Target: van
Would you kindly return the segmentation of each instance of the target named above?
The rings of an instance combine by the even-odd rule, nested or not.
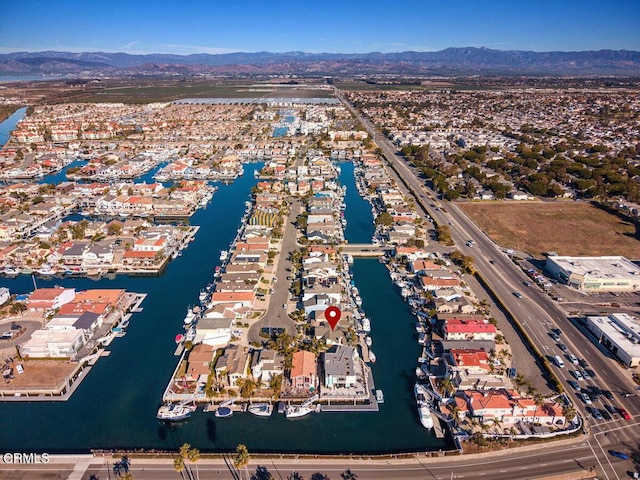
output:
[[[558,367],[563,368],[565,366],[563,361],[560,356],[557,356],[557,355],[553,357],[555,362]]]

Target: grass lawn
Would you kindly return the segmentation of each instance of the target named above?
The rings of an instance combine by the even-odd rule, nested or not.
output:
[[[634,225],[585,202],[477,202],[456,204],[497,243],[504,247],[527,251],[537,257],[543,257],[544,252],[553,251],[561,255],[584,256],[621,255],[631,259],[640,259],[640,241],[634,238],[635,232]]]

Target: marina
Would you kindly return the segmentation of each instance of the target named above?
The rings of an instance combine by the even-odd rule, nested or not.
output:
[[[175,349],[172,336],[156,335],[157,339],[142,350],[136,347],[150,335],[143,326],[154,319],[166,328],[184,321],[186,306],[196,304],[202,286],[210,282],[210,273],[219,260],[216,255],[213,259],[208,252],[225,250],[237,227],[237,221],[244,209],[244,200],[253,182],[253,175],[246,175],[231,185],[224,186],[206,208],[194,215],[193,222],[203,225],[201,233],[180,258],[169,265],[162,277],[154,278],[117,276],[114,280],[99,280],[110,285],[124,285],[133,290],[148,292],[149,296],[139,320],[129,327],[126,337],[113,344],[114,351],[97,372],[93,370],[68,403],[78,415],[91,418],[100,428],[100,433],[84,430],[82,421],[61,447],[61,451],[81,451],[98,446],[139,446],[156,449],[163,444],[156,427],[148,421],[156,416],[148,412],[157,410],[157,401],[145,394],[150,389],[161,392],[167,379],[165,372],[173,370],[172,356],[159,353]],[[412,396],[398,381],[393,365],[414,363],[418,352],[412,353],[397,336],[384,331],[389,328],[396,330],[398,320],[406,308],[401,299],[393,290],[385,290],[381,303],[379,287],[389,281],[386,268],[375,260],[354,260],[353,274],[364,308],[371,312],[371,336],[385,338],[377,347],[378,357],[397,358],[394,362],[375,363],[376,382],[385,385],[385,408],[377,413],[375,428],[385,428],[389,437],[372,443],[362,433],[373,427],[368,420],[348,405],[331,405],[334,411],[327,415],[308,415],[304,417],[304,424],[318,433],[315,441],[301,441],[302,432],[280,423],[279,419],[285,420],[284,415],[272,415],[258,425],[250,421],[255,415],[240,415],[222,419],[212,415],[208,418],[225,421],[216,425],[216,441],[209,440],[206,433],[207,413],[197,411],[180,427],[193,444],[205,450],[220,448],[218,441],[231,443],[252,437],[249,447],[255,451],[299,451],[300,444],[312,451],[394,451],[441,448],[445,445],[422,433],[420,424],[404,410],[396,408],[399,403],[411,402]],[[110,377],[129,392],[128,398],[135,401],[136,407],[122,410],[118,394],[105,412],[87,411],[84,405],[90,405],[92,397],[108,395],[103,385],[109,385]],[[54,404],[19,404],[6,405],[11,413],[11,422],[28,422],[34,411],[53,419],[59,407]],[[43,420],[40,425],[42,435],[37,438],[20,434],[21,429],[15,429],[11,444],[27,449],[39,449],[38,444],[51,446],[47,430],[54,434],[53,424]],[[348,415],[356,440],[349,434],[327,449],[323,438],[330,434],[333,425],[344,423],[343,415]],[[139,372],[160,372],[140,383],[138,373],[122,378],[123,365],[128,355],[135,353]],[[107,423],[111,408],[116,408],[128,418],[126,438]],[[347,218],[346,235],[358,225],[358,218],[364,218],[347,200],[345,214]],[[28,289],[28,278],[7,279],[13,292]],[[264,441],[274,429],[288,432],[279,445]],[[352,164],[342,164],[341,176],[349,175]],[[80,287],[91,280],[75,278],[72,283]],[[409,333],[414,324],[408,310],[406,325]],[[167,297],[167,292],[172,292],[172,302],[167,305],[159,299]],[[364,234],[371,239],[372,223],[363,226],[370,231]],[[216,236],[208,235],[215,224]],[[206,216],[212,216],[210,222],[201,222]],[[385,322],[384,318],[396,318],[394,322]],[[322,408],[322,412],[329,412],[331,408]],[[227,205],[223,210],[216,205]],[[228,194],[237,197],[231,201]],[[254,170],[258,165],[248,165]],[[175,288],[177,278],[180,288]],[[349,222],[350,213],[355,215]]]

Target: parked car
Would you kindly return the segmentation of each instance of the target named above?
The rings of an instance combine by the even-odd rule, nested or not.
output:
[[[566,353],[567,351],[568,353],[568,349],[567,347],[564,343],[560,342],[557,345],[559,349]]]
[[[579,360],[579,363],[582,368],[585,368],[589,366],[588,362],[583,358]]]
[[[631,417],[627,410],[625,408],[621,407],[620,406],[619,410],[620,415],[625,419],[630,421]]]
[[[582,375],[579,370],[573,370],[575,371],[571,371],[572,375],[579,381],[583,381],[584,379]]]
[[[585,380],[589,380],[591,377],[587,371],[585,370],[584,369],[581,373]]]
[[[606,409],[600,409],[600,412],[603,417],[607,420],[612,420],[612,416],[611,415]]]
[[[602,393],[608,400],[614,400],[614,397],[611,391],[607,390],[603,390]]]
[[[626,460],[629,458],[628,455],[622,452],[613,450],[609,450],[609,453],[613,456],[621,459]]]
[[[618,415],[619,413],[617,408],[611,405],[607,404],[605,404],[605,409],[610,413],[613,415]]]
[[[569,361],[573,364],[575,365],[579,365],[579,364],[578,360],[576,356],[572,354],[569,354],[568,357]]]
[[[560,336],[564,333],[559,328],[555,328],[551,330],[558,335],[559,336]]]
[[[555,342],[559,341],[559,336],[552,331],[550,333],[549,331],[549,335]]]
[[[592,402],[590,398],[586,393],[582,392],[581,391],[580,396],[581,398],[586,405],[592,405]]]
[[[517,297],[518,298],[523,298],[523,295],[519,292],[513,292],[513,295]]]

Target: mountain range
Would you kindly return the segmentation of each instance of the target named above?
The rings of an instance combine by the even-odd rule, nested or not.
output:
[[[285,53],[258,52],[254,53],[203,54],[182,55],[166,54],[135,55],[124,53],[86,52],[77,53],[52,51],[0,54],[0,75],[126,75],[155,74],[159,75],[242,74],[352,75],[359,74],[454,75],[541,75],[564,76],[601,75],[632,76],[640,75],[640,51],[610,50],[567,52],[502,51],[485,48],[463,47],[431,52],[408,51],[395,53],[373,53],[353,54],[289,52]]]

